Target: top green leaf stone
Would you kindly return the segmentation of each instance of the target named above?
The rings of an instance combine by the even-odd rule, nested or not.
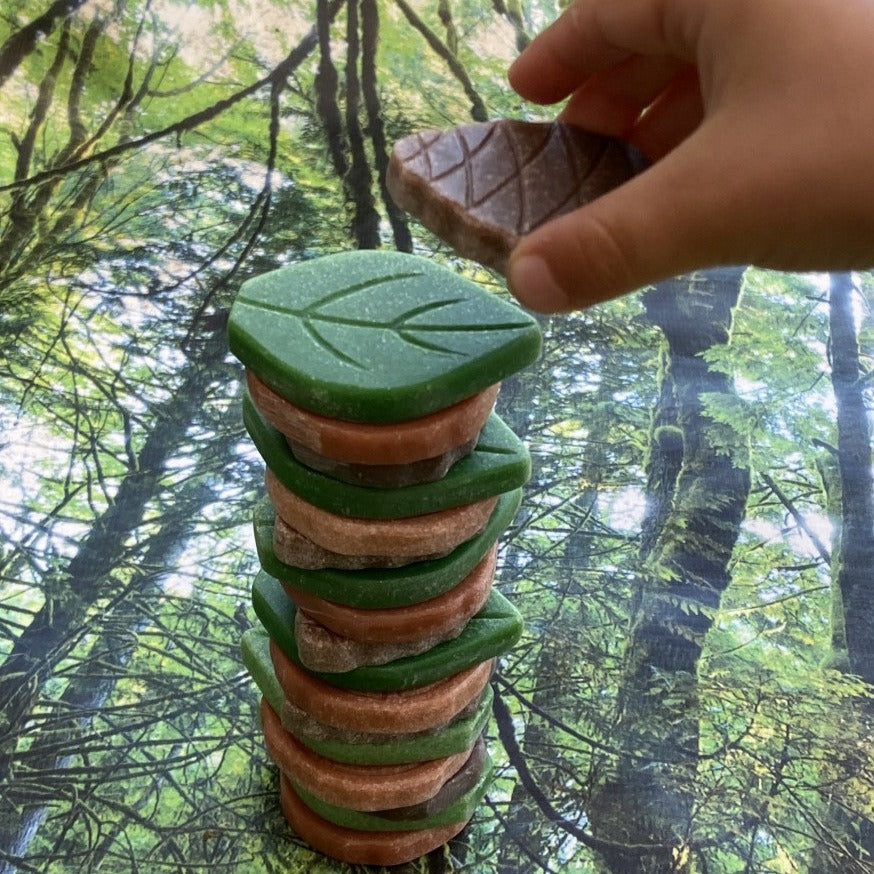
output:
[[[535,320],[518,307],[425,258],[392,251],[365,250],[340,253],[284,267],[247,281],[241,288],[229,316],[230,351],[278,393],[298,406],[330,417],[362,422],[385,423],[420,417],[460,401],[532,363],[540,353],[541,333]]]

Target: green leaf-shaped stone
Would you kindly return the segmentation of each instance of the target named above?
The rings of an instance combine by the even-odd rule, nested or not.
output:
[[[487,686],[481,702],[473,713],[461,716],[437,730],[414,733],[402,736],[389,736],[386,740],[363,742],[330,737],[297,738],[316,752],[335,761],[357,764],[383,765],[419,762],[452,755],[469,749],[485,727],[491,713],[493,690]],[[241,644],[243,662],[261,692],[276,712],[282,714],[284,707],[284,693],[276,678],[269,652],[269,637],[261,628],[252,628],[243,633]]]
[[[283,436],[261,416],[249,395],[244,394],[243,415],[245,426],[266,465],[289,490],[312,504],[337,514],[365,518],[393,519],[433,512],[477,501],[519,488],[527,482],[531,469],[530,455],[525,445],[494,412],[486,423],[473,452],[453,465],[445,476],[437,481],[394,488],[375,488],[345,483],[311,469],[296,460]]]
[[[275,391],[300,406],[331,417],[364,422],[386,423],[419,417],[451,405],[525,367],[539,356],[542,335],[535,320],[515,305],[426,258],[392,251],[353,251],[302,262],[250,279],[242,286],[232,308],[228,328],[231,351]]]
[[[421,687],[438,681],[508,652],[519,639],[523,626],[521,614],[494,588],[482,609],[470,619],[459,637],[443,642],[420,654],[400,658],[384,664],[363,666],[341,673],[328,673],[309,670],[301,663],[294,633],[295,606],[279,582],[262,571],[254,581],[252,595],[255,612],[268,634],[292,661],[312,675],[334,686],[362,691],[402,691]]]

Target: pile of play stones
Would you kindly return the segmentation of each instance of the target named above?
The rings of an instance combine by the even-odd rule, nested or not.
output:
[[[265,498],[255,507],[255,540],[261,567],[253,585],[253,602],[261,627],[244,633],[244,661],[262,693],[261,713],[266,746],[280,773],[282,810],[298,835],[315,849],[349,863],[399,865],[437,848],[464,829],[491,783],[492,765],[482,734],[489,718],[495,660],[517,642],[522,627],[519,612],[493,587],[498,539],[514,519],[531,466],[526,448],[493,410],[500,381],[535,360],[542,340],[537,323],[519,308],[428,259],[394,252],[356,251],[304,261],[249,280],[240,289],[229,319],[229,345],[246,367],[245,425],[267,468]]]

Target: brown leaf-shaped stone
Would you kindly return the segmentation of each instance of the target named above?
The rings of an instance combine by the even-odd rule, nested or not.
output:
[[[578,208],[629,179],[637,168],[630,152],[621,142],[559,122],[537,123],[509,119],[420,132],[396,142],[388,171],[388,188],[395,202],[420,220],[424,226],[453,247],[462,256],[503,271],[509,255],[519,238],[552,218]]]
[[[339,673],[353,670],[364,665],[381,665],[397,659],[420,654],[443,642],[457,638],[465,628],[467,618],[460,618],[454,625],[435,634],[425,634],[417,641],[392,643],[363,643],[334,633],[301,610],[295,612],[295,639],[298,649],[298,656],[302,665],[312,671],[331,673]]]

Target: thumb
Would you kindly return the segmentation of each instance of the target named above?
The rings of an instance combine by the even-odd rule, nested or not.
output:
[[[524,306],[539,312],[559,312],[582,308],[694,269],[726,262],[721,256],[725,245],[727,200],[732,196],[724,181],[738,177],[730,168],[716,169],[711,162],[696,157],[714,153],[693,144],[694,135],[667,156],[626,183],[577,210],[554,219],[524,236],[512,251],[506,271],[510,290]]]

